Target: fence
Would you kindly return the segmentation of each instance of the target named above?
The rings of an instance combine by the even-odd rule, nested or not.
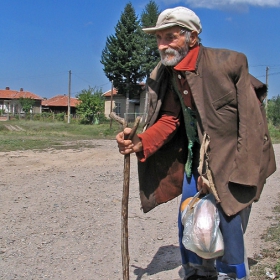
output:
[[[68,120],[68,115],[64,113],[54,113],[45,112],[41,113],[25,113],[1,114],[0,119],[1,117],[0,121],[13,120],[25,120],[44,121],[50,121],[48,122],[57,121],[63,121],[67,122]],[[147,115],[148,114],[142,113],[127,113],[129,114],[124,114],[124,117],[127,122],[131,123],[135,121],[138,116],[142,117],[141,118],[140,123],[144,123],[146,119]],[[74,114],[76,115],[71,114],[70,117],[71,121],[78,122],[82,119],[79,115]],[[96,120],[98,120],[98,123],[103,123],[106,119],[101,117],[101,118],[96,119],[95,117],[93,123],[96,123]],[[108,118],[107,121],[109,121]]]
[[[49,121],[67,121],[68,116],[64,113],[48,113],[45,112],[41,113],[16,113],[10,114],[4,113],[6,114],[1,114],[0,118],[4,121],[5,120],[11,120],[15,119],[20,120],[30,120]],[[79,120],[79,116],[77,115],[72,115],[71,113],[71,119],[75,120]]]
[[[140,123],[144,123],[146,119],[147,115],[146,113],[124,113],[124,117],[127,122],[134,122],[139,115],[141,118]]]

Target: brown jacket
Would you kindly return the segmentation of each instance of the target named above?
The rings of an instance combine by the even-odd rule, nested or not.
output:
[[[265,86],[248,73],[247,59],[243,54],[229,50],[206,48],[201,45],[195,72],[186,72],[186,76],[197,108],[198,132],[201,143],[204,133],[210,137],[210,143],[208,152],[209,158],[209,167],[212,173],[215,186],[221,201],[221,206],[227,215],[235,214],[259,198],[267,177],[271,175],[276,169],[274,153],[268,131],[264,109],[256,95],[253,86],[262,97],[265,93]],[[147,212],[159,204],[168,201],[181,194],[187,142],[183,126],[169,142],[143,163],[138,163],[140,194],[143,211]],[[150,104],[147,121],[147,127],[153,125],[157,120],[164,97],[170,84],[170,75],[165,66],[159,64],[152,73],[150,78],[147,82],[149,89]]]

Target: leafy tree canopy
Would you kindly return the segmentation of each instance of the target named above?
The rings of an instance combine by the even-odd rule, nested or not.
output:
[[[35,100],[31,98],[28,98],[20,97],[19,100],[20,105],[22,106],[22,110],[26,113],[29,113],[32,109],[33,105],[35,104]]]
[[[144,71],[145,71],[147,78],[160,60],[160,55],[158,50],[157,43],[155,36],[150,34],[147,34],[143,32],[143,38],[145,42],[145,50],[144,48],[145,53],[144,55],[146,59],[143,64],[142,66]],[[144,10],[141,15],[141,24],[143,28],[155,26],[156,24],[157,19],[160,12],[158,6],[155,2],[151,0],[146,6]]]
[[[102,52],[101,61],[104,67],[103,70],[110,81],[113,81],[114,87],[117,88],[120,94],[128,95],[129,93],[137,95],[139,93],[138,88],[139,88],[138,83],[142,81],[145,76],[145,72],[142,66],[145,59],[143,55],[144,46],[143,33],[133,7],[130,1],[126,6],[115,28],[115,35],[107,36],[106,46]]]
[[[80,115],[81,119],[81,123],[86,124],[91,124],[95,121],[94,120],[99,118],[100,116],[104,114],[104,104],[105,100],[102,94],[102,90],[100,89],[89,87],[88,89],[84,89],[75,96],[82,102],[77,106],[77,114]]]
[[[267,115],[268,118],[271,123],[275,126],[279,126],[280,124],[280,97],[279,95],[276,97],[271,98],[273,99],[268,100]]]

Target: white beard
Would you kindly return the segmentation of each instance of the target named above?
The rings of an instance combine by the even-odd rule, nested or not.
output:
[[[184,49],[180,49],[179,51],[171,48],[168,48],[168,49],[161,51],[160,50],[161,62],[166,66],[175,66],[185,57],[188,52],[188,48]],[[169,58],[169,54],[172,54],[173,56],[173,58],[171,59],[167,59]]]

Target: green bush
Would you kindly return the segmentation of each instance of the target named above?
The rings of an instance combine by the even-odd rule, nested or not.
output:
[[[54,117],[54,114],[49,112],[44,112],[40,114],[40,119],[38,120],[43,121],[53,121]]]
[[[32,120],[38,121],[41,120],[41,114],[34,114]]]
[[[55,114],[55,120],[60,121],[64,121],[65,119],[66,114],[63,112],[61,113]]]
[[[272,139],[272,142],[276,144],[276,143],[280,143],[280,127],[278,126],[274,126],[270,121],[268,125],[268,126],[271,139]]]

